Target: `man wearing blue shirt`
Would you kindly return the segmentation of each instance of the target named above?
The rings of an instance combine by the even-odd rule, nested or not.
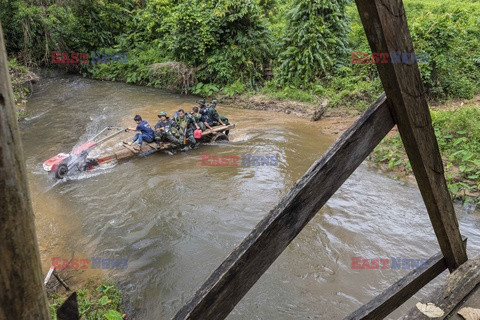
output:
[[[154,141],[155,137],[155,134],[153,130],[150,126],[147,121],[143,120],[142,119],[140,115],[135,115],[134,120],[137,124],[137,128],[129,128],[126,130],[131,131],[140,131],[134,136],[133,141],[127,144],[131,146],[131,145],[138,140],[138,145],[137,150],[141,150],[141,148],[143,141],[145,141],[149,143]]]

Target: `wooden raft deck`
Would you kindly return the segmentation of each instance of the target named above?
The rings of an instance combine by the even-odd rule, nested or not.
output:
[[[120,150],[115,152],[113,156],[108,158],[116,159],[118,160],[128,158],[137,155],[147,155],[154,152],[172,149],[176,147],[168,142],[161,142],[159,146],[155,141],[151,143],[144,143],[141,148],[141,150],[134,149],[134,147],[124,144]],[[205,130],[202,134],[202,138],[199,142],[210,142],[211,137],[215,134],[225,132],[223,131],[231,130],[235,128],[235,124],[231,124],[226,126],[216,126],[211,129]]]
[[[476,320],[480,320],[480,256],[474,259],[470,259],[448,276],[446,283],[436,290],[433,294],[419,302],[409,313],[399,319],[431,319]],[[438,314],[432,314],[429,316],[418,309],[423,309],[426,304],[429,310],[438,312]],[[463,308],[469,308],[478,309],[476,316],[474,311]],[[466,316],[462,317],[459,312]],[[436,308],[433,307],[430,303],[435,305]]]

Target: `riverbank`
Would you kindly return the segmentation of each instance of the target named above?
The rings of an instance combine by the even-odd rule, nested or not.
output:
[[[244,109],[255,110],[278,112],[296,116],[308,119],[312,121],[320,121],[322,124],[322,131],[327,134],[332,135],[337,135],[342,133],[352,125],[354,121],[358,119],[362,112],[345,108],[333,108],[329,107],[329,101],[318,97],[316,102],[305,102],[294,100],[280,100],[260,93],[251,95],[239,95],[235,97],[223,97],[219,100],[224,106]]]
[[[53,286],[47,287],[48,299],[50,314],[50,319],[57,320],[57,311],[65,302],[72,293],[76,291],[76,298],[77,305],[67,303],[73,308],[77,308],[79,314],[82,319],[101,320],[126,320],[126,315],[121,311],[122,299],[122,293],[114,283],[113,280],[107,280],[101,281],[97,279],[92,279],[85,284],[78,286],[73,285],[68,292],[63,288],[59,291],[55,290],[54,292],[50,291]],[[70,312],[73,309],[69,308]]]

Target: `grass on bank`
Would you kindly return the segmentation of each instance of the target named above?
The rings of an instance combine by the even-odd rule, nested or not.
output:
[[[107,281],[95,288],[84,288],[77,291],[77,296],[80,316],[82,320],[123,320],[122,316],[122,312],[120,308],[121,304],[121,292],[111,281]],[[49,303],[50,315],[52,320],[57,320],[56,311],[63,303],[67,297],[61,297],[57,294],[54,294],[49,297]]]
[[[442,156],[448,186],[452,199],[458,199],[465,203],[473,202],[476,206],[480,205],[480,107],[472,105],[449,109],[440,109],[431,111],[434,129]],[[394,135],[386,137],[370,156],[370,160],[386,165],[389,169],[405,175],[412,174],[412,169],[404,148],[399,133]]]

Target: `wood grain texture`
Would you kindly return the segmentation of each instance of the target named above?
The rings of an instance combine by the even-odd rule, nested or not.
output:
[[[20,320],[27,319],[44,320],[49,319],[49,313],[47,307],[46,295],[43,287],[39,252],[37,242],[33,215],[26,178],[25,167],[11,85],[8,72],[7,59],[3,37],[3,32],[0,25],[0,254],[2,265],[0,269],[0,319],[11,319]]]
[[[212,274],[194,296],[176,315],[174,319],[224,319],[234,307],[304,227],[369,154],[394,125],[385,96],[383,94],[351,128],[346,131],[322,157],[308,171],[292,188],[276,207],[268,214],[230,255]]]
[[[446,183],[444,175],[444,169],[433,127],[417,63],[379,63],[377,67],[387,96],[391,102],[392,113],[395,119],[426,207],[442,252],[447,262],[448,267],[451,272],[467,260],[466,252],[463,247],[457,219]],[[402,0],[355,0],[372,52],[399,52],[410,53],[414,52],[413,46],[410,36],[405,11]]]
[[[423,304],[432,303],[444,311],[445,313],[442,317],[434,318],[439,320],[448,318],[457,319],[461,319],[461,317],[455,314],[459,307],[468,306],[479,308],[478,301],[478,288],[480,284],[480,257],[468,261],[448,276],[446,283],[440,288],[434,291],[433,294],[426,298],[422,299]],[[418,320],[427,319],[431,319],[421,312],[415,307],[406,315],[402,319],[413,319]],[[477,292],[476,296],[469,296],[473,292]],[[474,302],[473,306],[469,304],[470,300]]]

